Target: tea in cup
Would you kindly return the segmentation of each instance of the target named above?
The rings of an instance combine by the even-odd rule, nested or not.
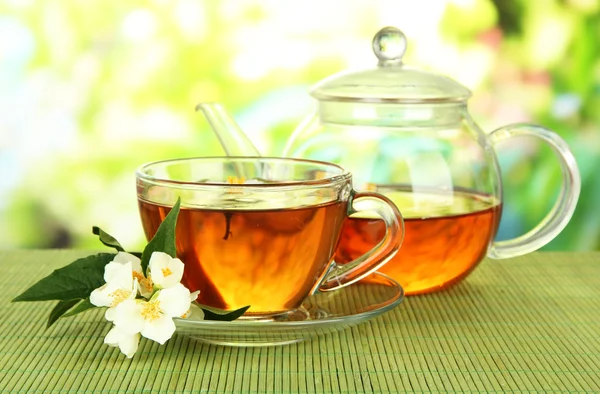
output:
[[[353,190],[351,173],[331,163],[294,159],[246,157],[207,157],[168,160],[143,165],[136,173],[138,201],[142,224],[147,238],[151,239],[177,199],[182,199],[176,229],[177,255],[185,264],[182,283],[192,291],[200,290],[198,302],[205,305],[230,310],[250,305],[246,315],[255,317],[270,316],[297,310],[308,295],[321,291],[331,291],[351,284],[369,275],[391,259],[399,248],[403,238],[403,220],[396,206],[384,196],[370,192],[359,193]],[[343,224],[350,214],[363,211],[377,214],[384,223],[385,230],[382,240],[345,265],[333,261]]]

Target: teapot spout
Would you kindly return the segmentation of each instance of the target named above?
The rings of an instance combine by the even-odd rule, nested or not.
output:
[[[194,110],[198,111],[202,111],[211,126],[213,131],[216,135],[225,152],[229,156],[247,156],[260,157],[261,155],[256,147],[241,129],[227,110],[220,103],[199,103]]]

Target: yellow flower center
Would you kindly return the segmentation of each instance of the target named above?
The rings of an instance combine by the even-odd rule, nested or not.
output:
[[[160,302],[157,300],[153,301],[151,301],[144,304],[141,314],[145,320],[153,321],[154,320],[158,319],[160,316],[160,305],[159,307]]]
[[[111,307],[115,307],[119,304],[125,300],[130,296],[131,292],[122,289],[118,289],[108,295],[112,298]]]
[[[134,271],[132,271],[132,274],[134,278],[138,279],[139,283],[140,282],[144,279],[146,278],[141,273]]]
[[[166,277],[173,274],[174,273],[170,270],[171,269],[167,267],[162,269],[161,269],[163,276]]]
[[[133,271],[133,277],[137,279],[139,284],[144,290],[144,292],[151,292],[153,289],[153,281],[149,278],[144,277],[141,273]]]

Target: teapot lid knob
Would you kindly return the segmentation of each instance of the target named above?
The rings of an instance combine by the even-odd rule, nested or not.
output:
[[[372,49],[379,60],[377,67],[348,72],[344,71],[333,75],[316,84],[311,90],[311,95],[319,100],[351,102],[390,103],[408,103],[412,104],[425,103],[462,102],[469,98],[471,93],[468,89],[459,83],[445,76],[416,68],[405,66],[403,60],[407,47],[407,38],[399,28],[389,26],[383,28],[376,33],[372,41]]]
[[[379,66],[385,66],[398,65],[402,63],[402,58],[405,53],[407,46],[407,41],[406,37],[402,31],[395,27],[384,27],[375,34],[372,43],[373,50],[379,61]]]

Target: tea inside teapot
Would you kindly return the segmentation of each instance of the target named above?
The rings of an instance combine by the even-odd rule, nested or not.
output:
[[[371,189],[384,194],[400,208],[404,218],[405,228],[405,238],[401,249],[393,260],[378,270],[394,278],[401,278],[406,291],[413,294],[449,286],[465,277],[485,256],[489,245],[494,239],[501,215],[502,205],[499,199],[492,196],[469,191],[454,191],[450,193],[441,193],[437,191],[414,190],[407,186],[400,185],[394,186],[372,185]],[[339,245],[335,257],[337,262],[351,261],[354,257],[376,244],[383,238],[384,230],[379,219],[363,215],[349,217],[344,225]]]

